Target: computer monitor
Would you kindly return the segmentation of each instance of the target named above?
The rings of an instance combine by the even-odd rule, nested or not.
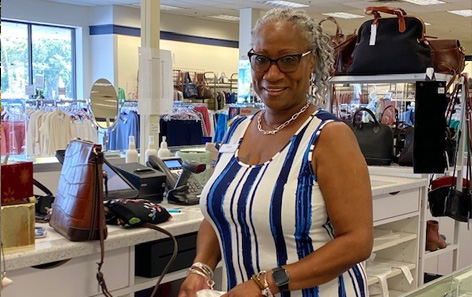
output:
[[[127,179],[112,165],[104,157],[104,162],[102,167],[103,171],[107,174],[108,179],[107,184],[108,190],[108,194],[104,193],[104,198],[107,200],[121,198],[135,198],[139,195],[139,190]],[[55,155],[61,164],[63,164],[65,157],[65,150],[58,150]],[[105,178],[103,186],[105,192]]]

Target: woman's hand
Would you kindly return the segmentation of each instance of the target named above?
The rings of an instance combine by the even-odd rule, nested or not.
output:
[[[225,294],[220,297],[262,297],[262,293],[260,289],[257,285],[253,280],[249,280],[236,286],[228,292]]]
[[[184,281],[181,286],[180,291],[178,295],[178,297],[194,297],[196,296],[196,292],[203,289],[210,289],[210,287],[206,278],[200,275],[192,273],[190,273]]]

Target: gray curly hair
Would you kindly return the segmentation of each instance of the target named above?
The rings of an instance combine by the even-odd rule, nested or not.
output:
[[[276,21],[285,21],[294,25],[306,40],[316,59],[316,68],[312,77],[310,94],[314,99],[314,103],[318,105],[326,105],[326,97],[329,91],[329,87],[328,83],[330,70],[332,69],[334,62],[333,53],[333,49],[330,45],[330,37],[323,32],[321,26],[303,10],[297,10],[290,8],[275,8],[270,10],[256,22],[256,24],[252,30],[252,44],[257,33],[264,24]]]

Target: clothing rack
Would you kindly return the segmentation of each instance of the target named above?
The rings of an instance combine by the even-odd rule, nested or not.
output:
[[[173,107],[176,108],[183,107],[187,107],[185,108],[191,107],[204,106],[208,108],[207,104],[205,103],[196,103],[192,102],[178,101],[174,101],[173,103]]]

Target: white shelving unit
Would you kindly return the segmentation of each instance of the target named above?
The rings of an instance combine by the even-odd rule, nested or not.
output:
[[[433,252],[425,252],[426,234],[426,221],[432,218],[429,212],[427,200],[427,187],[420,189],[419,196],[419,210],[417,214],[408,213],[399,215],[382,222],[374,221],[374,225],[376,230],[373,251],[376,255],[375,260],[380,261],[390,260],[399,261],[408,266],[414,278],[414,282],[409,285],[400,269],[394,269],[387,275],[389,296],[399,296],[416,288],[424,283],[425,261],[436,258],[452,253],[452,271],[458,270],[459,265],[458,261],[459,241],[459,222],[454,221],[453,234],[447,238],[448,246],[444,249]],[[330,83],[342,87],[352,84],[383,84],[388,85],[410,83],[425,79],[426,75],[422,73],[414,74],[385,75],[363,76],[338,76],[331,79]],[[393,164],[389,166],[369,166],[369,174],[400,177],[429,179],[429,175],[413,173],[413,168],[400,166]],[[436,80],[448,81],[452,76],[441,74],[435,74]],[[369,277],[368,284],[372,285],[379,282],[378,277]],[[330,94],[328,104],[330,111],[332,99],[335,94]],[[463,160],[463,149],[459,153],[458,160]],[[459,144],[460,148],[464,148],[463,136]],[[462,175],[463,169],[458,167],[458,176]],[[398,98],[404,101],[409,98]],[[462,111],[466,110],[463,105]],[[461,102],[465,102],[463,97]],[[338,88],[329,88],[333,90]]]

